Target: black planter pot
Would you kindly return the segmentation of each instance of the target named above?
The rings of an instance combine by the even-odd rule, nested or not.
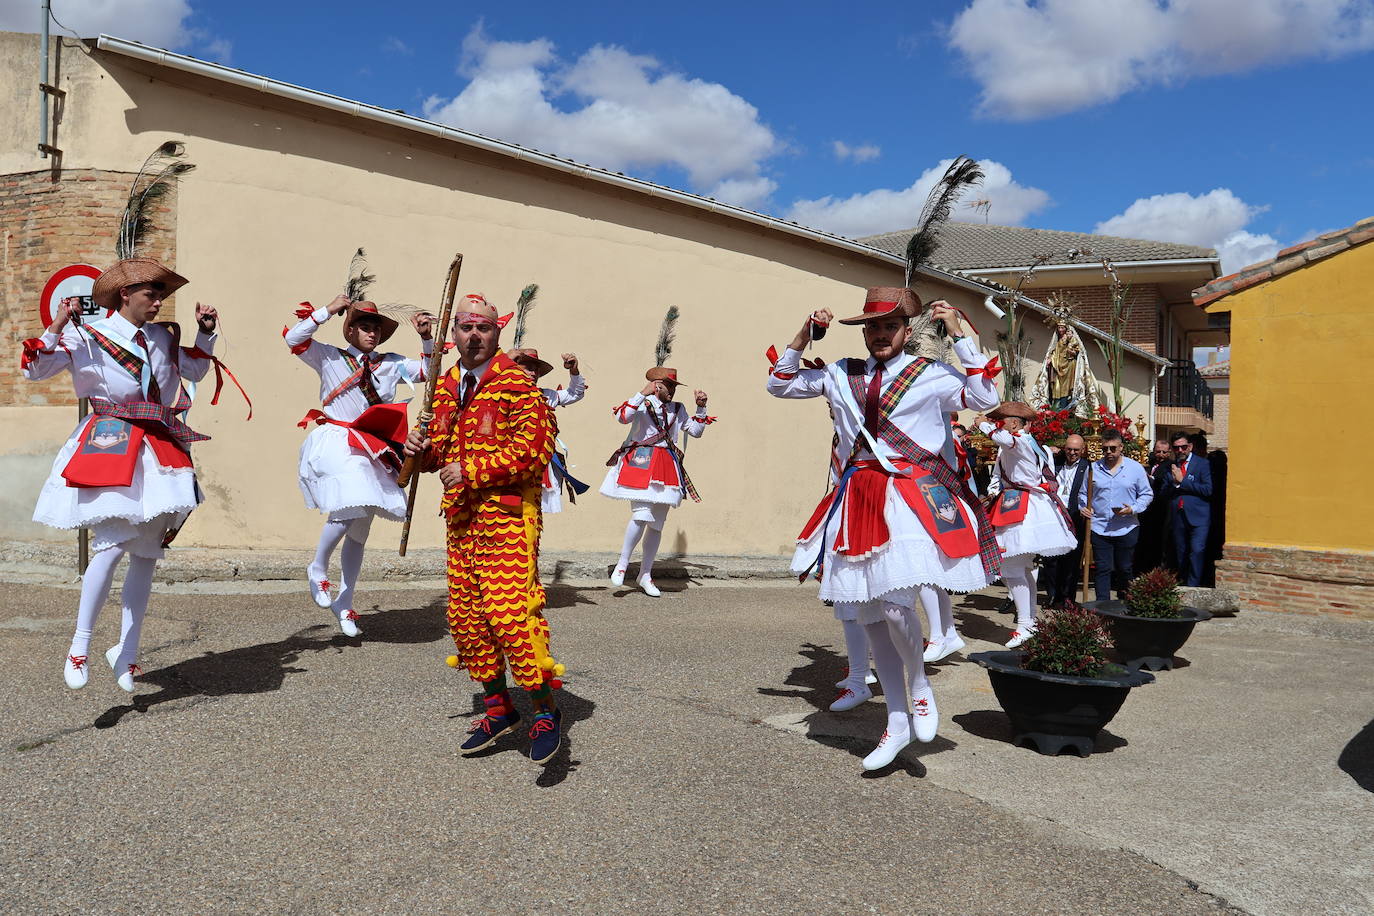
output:
[[[1173,668],[1173,656],[1185,643],[1191,634],[1196,623],[1210,619],[1212,615],[1207,611],[1195,608],[1182,608],[1183,617],[1170,619],[1141,617],[1130,614],[1122,601],[1104,600],[1083,604],[1103,618],[1111,634],[1114,645],[1128,666],[1154,671]]]
[[[1067,746],[1084,758],[1092,753],[1096,735],[1116,714],[1124,703],[1130,688],[1153,682],[1154,676],[1144,671],[1128,669],[1119,674],[1091,677],[1051,674],[1021,668],[1023,653],[1015,651],[974,652],[969,659],[987,669],[995,696],[1011,720],[1014,745],[1033,744],[1041,754],[1056,755]]]

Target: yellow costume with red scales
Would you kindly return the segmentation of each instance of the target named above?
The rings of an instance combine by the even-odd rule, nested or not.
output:
[[[551,679],[554,665],[548,651],[549,629],[543,614],[546,596],[537,571],[538,546],[542,527],[541,500],[543,475],[552,455],[557,431],[553,415],[540,391],[504,352],[496,353],[464,409],[461,405],[462,366],[453,367],[436,387],[432,441],[424,468],[431,471],[456,462],[463,469],[460,485],[444,490],[441,506],[447,517],[448,622],[461,662],[475,681],[486,683],[502,675],[507,662],[518,685],[532,691]]]

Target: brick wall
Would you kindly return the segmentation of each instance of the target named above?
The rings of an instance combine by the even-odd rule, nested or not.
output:
[[[1325,551],[1243,545],[1228,543],[1216,568],[1217,587],[1235,590],[1243,605],[1268,610],[1312,615],[1323,614],[1374,620],[1374,554],[1345,551]]]
[[[67,170],[55,181],[50,171],[0,175],[0,291],[0,332],[6,345],[0,357],[0,406],[74,404],[70,379],[64,374],[42,382],[27,382],[19,369],[20,342],[43,332],[38,302],[44,285],[55,270],[73,263],[86,263],[103,268],[115,261],[115,237],[133,174],[95,170]],[[175,262],[175,191],[155,213],[154,222],[163,229],[149,232],[139,253],[158,258],[172,266]],[[159,320],[175,319],[175,298],[159,314]]]
[[[1157,284],[1135,284],[1127,290],[1126,298],[1130,311],[1124,341],[1152,353],[1157,352],[1158,329],[1163,299]],[[1110,334],[1111,299],[1110,290],[1107,286],[1096,287],[1036,288],[1029,293],[1040,302],[1047,302],[1051,294],[1063,295],[1078,304],[1077,318]]]
[[[1217,449],[1229,449],[1229,391],[1226,392],[1214,392],[1213,431],[1209,436],[1209,447]]]

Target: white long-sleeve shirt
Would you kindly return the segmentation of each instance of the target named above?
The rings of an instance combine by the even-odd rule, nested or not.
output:
[[[1053,477],[1053,465],[1044,450],[1030,433],[1024,431],[1010,432],[991,423],[985,422],[979,425],[980,430],[1000,447],[996,465],[999,479],[1022,487],[1037,488],[1045,481],[1044,469],[1048,467]]]
[[[947,363],[934,362],[920,375],[889,417],[897,428],[926,450],[941,455],[951,467],[958,468],[948,418],[950,413],[961,409],[990,410],[1000,402],[994,383],[982,374],[967,375]],[[767,392],[779,398],[825,397],[831,402],[840,455],[846,457],[853,453],[855,438],[862,438],[864,408],[852,391],[843,359],[819,369],[801,369],[802,352],[788,347],[781,356],[767,380]],[[954,342],[955,353],[965,369],[981,369],[989,361],[967,337]],[[917,357],[903,353],[890,360],[884,367],[880,388],[884,393],[898,374]],[[865,361],[862,387],[866,391],[877,363],[870,355]],[[901,453],[880,438],[876,438],[888,459],[901,457]],[[862,459],[875,457],[864,441],[856,456]]]
[[[579,374],[575,374],[570,377],[567,387],[563,389],[554,389],[544,388],[540,389],[550,407],[555,409],[561,407],[566,407],[579,401],[585,396],[586,386],[584,378]]]
[[[286,344],[307,364],[317,371],[320,377],[320,397],[321,401],[354,373],[356,367],[350,366],[345,354],[357,361],[363,360],[363,353],[352,345],[343,348],[315,341],[313,336],[317,329],[333,317],[326,308],[319,308],[286,332]],[[399,384],[402,380],[417,383],[425,381],[425,358],[413,359],[394,353],[376,353],[370,355],[376,361],[371,370],[375,389],[383,404],[393,401]],[[353,384],[321,409],[330,418],[347,423],[356,420],[370,405],[358,385]],[[433,339],[421,341],[423,357],[428,357],[433,351]]]
[[[693,438],[700,438],[710,421],[703,407],[689,418],[686,408],[682,403],[675,401],[664,404],[656,397],[637,393],[614,410],[619,423],[633,426],[628,435],[631,441],[641,442],[653,437],[661,427],[667,431],[667,440],[655,443],[655,447],[665,447],[670,442],[676,442],[684,429]]]
[[[177,403],[182,379],[198,383],[212,367],[212,360],[189,356],[184,346],[178,353],[170,331],[160,325],[148,322],[142,328],[148,348],[141,347],[133,340],[139,329],[118,313],[106,317],[87,321],[81,327],[96,331],[144,361],[144,373],[137,379],[81,329],[68,322],[59,335],[48,330],[39,338],[43,349],[30,352],[30,358],[22,373],[29,380],[42,380],[53,376],[65,369],[71,371],[76,396],[80,398],[98,398],[121,404],[148,399],[149,377],[156,379],[160,403],[171,408]],[[198,332],[194,347],[211,354],[218,335]]]

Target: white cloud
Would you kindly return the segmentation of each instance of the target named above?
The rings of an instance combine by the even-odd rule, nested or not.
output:
[[[403,56],[412,56],[414,52],[410,46],[398,37],[394,36],[388,36],[382,41],[381,50],[386,53],[391,53]]]
[[[202,56],[212,61],[228,65],[232,55],[233,45],[231,40],[220,38],[218,39],[210,39],[204,43],[199,52]]]
[[[52,0],[52,14],[62,25],[83,37],[92,37],[104,33],[141,42],[155,47],[176,48],[187,44],[192,36],[185,23],[192,12],[189,0]],[[0,30],[27,32],[38,32],[42,26],[38,3],[21,0],[3,0],[0,4]],[[55,34],[62,34],[62,29],[54,23],[51,28]]]
[[[878,158],[881,154],[881,148],[872,144],[863,144],[852,146],[842,141],[832,141],[832,150],[836,158],[841,161],[851,159],[857,163],[867,162]]]
[[[848,237],[855,238],[909,228],[917,222],[923,205],[931,190],[952,161],[947,159],[928,169],[910,186],[901,190],[878,189],[844,198],[824,197],[819,199],[795,201],[787,215],[788,219]],[[979,163],[986,175],[982,185],[967,192],[961,209],[956,209],[954,219],[969,219],[960,211],[975,199],[990,201],[988,221],[1001,224],[1017,224],[1050,203],[1050,196],[1043,190],[1023,186],[1014,181],[1008,168],[993,160],[984,160]]]
[[[1374,4],[1369,0],[1039,0],[973,0],[952,22],[947,41],[962,54],[982,88],[982,112],[1021,121],[1067,112],[1111,100],[1146,85],[1177,83],[1191,76],[1241,72],[1265,65],[1309,57],[1333,57],[1374,48]]]
[[[1157,195],[1136,200],[1124,212],[1095,225],[1094,233],[1217,248],[1224,273],[1234,272],[1247,265],[1273,257],[1280,247],[1279,242],[1270,235],[1253,233],[1243,228],[1268,208],[1247,204],[1227,188],[1219,188],[1198,196],[1182,192]]]
[[[470,81],[455,98],[429,97],[423,107],[426,118],[615,171],[647,171],[665,167],[681,168],[693,190],[746,205],[759,205],[776,186],[762,174],[762,162],[783,147],[759,116],[757,109],[722,85],[667,71],[654,59],[611,46],[595,46],[569,65],[558,59],[551,41],[506,42],[490,40],[478,25],[464,38],[461,72]],[[577,107],[565,110],[554,103],[571,96]]]

